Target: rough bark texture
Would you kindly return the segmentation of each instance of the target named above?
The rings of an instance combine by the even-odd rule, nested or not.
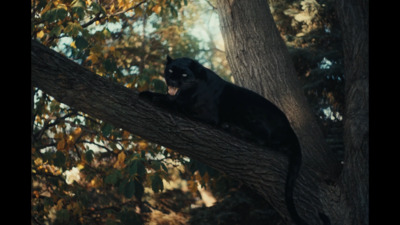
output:
[[[32,84],[58,100],[78,110],[122,128],[146,139],[173,149],[213,167],[235,178],[243,181],[269,201],[281,215],[284,219],[289,220],[284,201],[284,185],[287,167],[287,157],[267,149],[262,149],[240,140],[210,126],[173,115],[160,108],[155,107],[150,103],[138,98],[138,93],[97,75],[59,54],[32,40],[31,56],[32,60]],[[298,180],[295,195],[296,202],[301,206],[301,214],[313,224],[317,224],[315,215],[322,210],[319,196],[317,176],[312,169],[305,167]]]
[[[317,224],[321,222],[318,217],[317,209],[331,217],[330,213],[332,205],[332,192],[336,192],[336,186],[331,186],[325,182],[337,182],[340,171],[340,166],[325,142],[322,132],[298,82],[293,64],[286,46],[277,29],[266,0],[218,0],[218,9],[223,37],[228,61],[235,79],[238,84],[257,92],[277,105],[287,116],[300,141],[303,155],[303,166],[300,173],[308,173],[310,169],[316,175],[316,179],[307,181],[307,185],[316,185],[315,190],[321,201],[318,205],[308,206],[300,202],[295,202],[300,215],[306,219],[310,224]],[[303,187],[295,186],[301,192]]]
[[[270,12],[267,1],[261,0],[217,0],[221,27],[226,48],[227,58],[236,81],[240,85],[256,91],[279,106],[288,117],[302,145],[304,167],[301,173],[310,168],[320,176],[317,180],[324,179],[336,181],[336,185],[327,185],[322,182],[317,185],[323,210],[331,219],[332,224],[368,224],[368,206],[369,202],[368,193],[369,176],[368,169],[368,136],[369,132],[368,113],[369,108],[368,101],[369,97],[368,44],[368,0],[338,0],[337,9],[339,19],[341,23],[344,43],[346,92],[345,133],[345,143],[346,153],[344,167],[340,179],[336,179],[339,171],[333,156],[324,143],[321,131],[315,122],[314,118],[296,79],[294,68],[285,45],[278,32]],[[314,221],[310,221],[308,216],[303,214],[311,224],[318,224]],[[297,202],[298,207],[302,208],[307,206]]]
[[[368,0],[337,0],[337,7],[338,17],[341,25],[343,37],[343,45],[345,68],[345,98],[346,104],[344,129],[345,157],[342,178],[342,186],[346,202],[350,210],[346,212],[346,220],[348,224],[368,224],[369,220],[369,27],[368,23],[369,15],[369,4]]]
[[[237,84],[257,92],[281,108],[288,118],[300,141],[303,153],[303,162],[313,168],[316,172],[320,173],[322,178],[326,180],[335,180],[338,176],[338,170],[339,166],[331,151],[329,151],[325,142],[320,128],[317,123],[304,94],[297,79],[295,70],[288,51],[277,29],[266,0],[254,0],[250,1],[242,0],[218,0],[218,9],[221,27],[225,45],[227,57],[233,75]]]

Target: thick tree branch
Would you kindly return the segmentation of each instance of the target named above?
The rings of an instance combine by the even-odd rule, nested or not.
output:
[[[66,104],[75,109],[83,112],[140,136],[148,140],[173,149],[202,162],[237,179],[241,180],[258,192],[281,214],[284,219],[289,221],[284,200],[284,185],[287,167],[287,157],[272,150],[263,149],[235,138],[224,132],[204,124],[171,114],[138,97],[138,93],[97,75],[59,54],[32,40],[31,56],[32,64],[32,84],[52,96],[59,101]],[[321,209],[318,175],[305,165],[301,170],[294,195],[296,203],[300,206],[299,212],[313,224],[318,224],[316,216]]]

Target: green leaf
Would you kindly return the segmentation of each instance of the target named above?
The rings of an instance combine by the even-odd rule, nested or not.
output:
[[[97,3],[96,2],[92,2],[91,7],[92,12],[95,14],[99,13],[100,12],[104,14],[105,14],[105,11],[103,7]]]
[[[125,189],[128,182],[127,183],[127,179],[126,181],[125,179],[121,181],[118,188],[118,193],[120,194],[124,194],[125,196]]]
[[[108,59],[107,58],[104,62],[104,67],[106,70],[106,71],[110,72],[114,72],[117,68],[117,66],[114,60]]]
[[[174,18],[178,17],[178,12],[172,5],[170,8],[170,11],[173,17],[176,17]]]
[[[63,8],[57,8],[56,13],[56,15],[57,19],[62,20],[68,15],[68,12]]]
[[[153,160],[155,161],[151,161],[151,166],[155,171],[156,169],[156,171],[160,169],[161,165],[161,161],[157,161]]]
[[[50,36],[54,36],[58,37],[61,33],[61,32],[64,27],[61,25],[57,26],[56,26],[51,30],[50,35]]]
[[[119,179],[122,178],[122,174],[121,174],[120,170],[116,170],[112,171],[108,176],[106,176],[105,180],[104,180],[106,184],[112,184],[112,185],[116,184]]]
[[[42,17],[43,19],[48,22],[52,22],[56,20],[57,20],[57,9],[51,9],[47,11],[42,15]]]
[[[142,225],[143,223],[142,219],[141,218],[135,211],[131,210],[122,210],[120,213],[120,219],[122,224],[127,224]]]
[[[85,1],[81,0],[74,0],[71,5],[72,5],[71,10],[74,15],[76,13],[78,15],[79,19],[83,19],[85,15],[85,10],[86,6]]]
[[[60,7],[61,8],[54,8],[47,11],[42,15],[42,17],[45,21],[52,22],[59,20],[63,20],[68,14],[68,13],[65,9]]]
[[[93,161],[94,155],[94,151],[93,150],[90,150],[86,151],[85,155],[86,161],[90,163],[91,162]]]
[[[161,166],[164,171],[168,173],[168,170],[166,166],[162,163],[161,162]]]
[[[141,183],[136,180],[134,181],[135,185],[135,192],[134,194],[137,199],[141,199],[143,196],[144,192],[144,188],[142,184],[143,183]]]
[[[76,47],[79,49],[83,49],[87,47],[88,47],[89,44],[88,43],[85,38],[84,38],[81,36],[77,36],[75,42]]]
[[[76,23],[72,22],[68,22],[68,24],[66,28],[65,26],[64,32],[72,36],[73,37],[74,37],[78,36],[79,32],[81,32],[83,29],[79,23],[77,21]]]
[[[164,186],[163,188],[163,183],[161,178],[157,172],[156,174],[154,174],[151,178],[151,182],[152,190],[156,193],[163,190]]]
[[[54,224],[68,224],[70,219],[69,211],[66,209],[62,209],[56,212],[56,220]]]
[[[102,133],[102,135],[106,137],[110,135],[113,128],[114,128],[111,124],[105,123],[101,129]]]
[[[85,8],[86,6],[86,5],[85,1],[81,0],[74,0],[71,4],[72,7],[81,7]]]
[[[135,193],[135,181],[131,181],[129,182],[125,185],[124,192],[124,196],[127,198],[132,198]]]
[[[56,154],[56,156],[54,160],[54,166],[61,167],[64,165],[65,165],[66,159],[65,155],[60,151],[57,151]]]
[[[134,175],[136,174],[141,177],[144,177],[146,173],[145,167],[141,160],[134,160],[130,165],[128,169],[128,171],[130,175]]]

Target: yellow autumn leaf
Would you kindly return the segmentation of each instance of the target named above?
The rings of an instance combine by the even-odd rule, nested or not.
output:
[[[35,165],[38,166],[43,164],[43,160],[40,158],[36,158],[38,159],[34,160]]]
[[[126,131],[123,131],[122,138],[122,145],[123,143],[124,147],[128,147],[128,146],[130,143],[129,139],[130,135],[130,133]]]
[[[144,141],[141,141],[137,143],[138,147],[138,150],[145,150],[148,146],[148,142]]]
[[[81,127],[77,127],[73,132],[74,136],[76,137],[80,135],[82,131]]]
[[[88,56],[86,60],[88,61],[89,60],[93,61],[92,62],[92,64],[96,64],[98,61],[98,57],[94,54],[92,54]]]
[[[41,31],[37,33],[37,37],[41,39],[44,35],[44,31],[42,29]]]
[[[84,162],[82,162],[78,164],[77,168],[80,170],[84,169]]]
[[[90,182],[90,184],[88,184],[88,187],[95,188],[97,188],[101,186],[103,181],[103,180],[98,177],[93,178]]]
[[[59,199],[57,202],[57,203],[56,207],[55,207],[57,211],[62,209],[63,207],[63,202],[64,200],[63,199]]]
[[[161,11],[161,6],[159,5],[155,5],[152,9],[152,11],[156,13],[157,14],[159,14]]]
[[[68,9],[66,5],[61,3],[56,5],[58,6],[55,8],[62,9],[63,9],[67,11]]]
[[[53,5],[53,1],[49,1],[51,2],[48,2],[44,9],[40,12],[40,15],[42,15],[48,11]]]
[[[71,137],[72,135],[72,142],[75,143],[76,141],[80,136],[82,132],[82,129],[79,127],[77,127],[72,133],[70,136]]]
[[[191,193],[196,193],[197,191],[197,182],[196,182],[192,180],[188,180],[187,182],[188,188]]]
[[[71,47],[76,48],[75,41],[73,41],[70,45]]]
[[[126,157],[125,153],[122,150],[118,155],[117,161],[114,163],[113,167],[119,169],[124,168],[126,166],[124,162]]]

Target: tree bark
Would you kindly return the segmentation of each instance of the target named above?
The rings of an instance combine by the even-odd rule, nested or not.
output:
[[[369,2],[366,0],[337,0],[337,6],[338,17],[342,30],[345,73],[345,98],[344,133],[345,155],[343,171],[341,179],[343,192],[345,195],[345,203],[350,207],[345,216],[348,224],[369,224],[369,27],[368,23],[369,13]]]
[[[234,178],[241,180],[263,196],[282,216],[283,220],[290,221],[284,199],[284,186],[287,168],[287,157],[276,152],[255,146],[233,137],[228,134],[213,127],[171,114],[138,97],[138,93],[97,75],[59,54],[32,40],[31,56],[32,60],[31,68],[32,84],[52,96],[57,100],[92,116],[110,123],[153,142],[173,149],[192,158],[196,159]],[[298,212],[311,224],[320,224],[318,213],[322,211],[324,207],[321,201],[321,193],[320,189],[324,184],[317,173],[310,166],[304,165],[296,184],[295,197],[295,202],[299,207]]]
[[[280,107],[286,114],[301,143],[303,155],[303,171],[311,168],[323,179],[336,181],[336,185],[318,184],[324,211],[331,219],[332,224],[368,224],[368,187],[369,183],[368,162],[369,108],[368,101],[369,97],[368,44],[368,1],[362,0],[337,0],[337,13],[342,26],[345,63],[345,92],[346,104],[344,133],[345,147],[345,157],[343,170],[341,174],[337,163],[324,142],[322,133],[317,124],[296,79],[294,68],[285,45],[278,32],[269,9],[267,1],[261,0],[218,0],[218,12],[228,60],[234,77],[238,84],[253,90],[259,93]],[[297,203],[298,207],[307,207],[304,205]]]
[[[296,73],[287,48],[277,29],[269,8],[267,0],[254,0],[250,1],[242,0],[218,0],[217,5],[227,58],[233,75],[237,84],[252,90],[260,94],[278,106],[285,113],[298,137],[301,144],[304,164],[308,165],[315,171],[319,173],[321,178],[325,180],[335,180],[338,178],[340,165],[333,154],[329,149],[325,141],[321,130],[316,121],[316,119],[309,106],[306,98],[297,79]]]
[[[278,106],[287,116],[300,141],[303,157],[303,164],[300,173],[307,173],[311,171],[316,174],[316,179],[308,181],[307,185],[317,185],[316,192],[320,199],[319,205],[310,207],[295,201],[299,214],[311,224],[317,224],[322,223],[317,212],[321,212],[329,216],[333,224],[339,219],[342,212],[335,212],[339,201],[337,195],[340,191],[335,184],[338,180],[341,166],[326,144],[321,130],[302,90],[287,48],[277,29],[268,5],[268,1],[262,0],[217,0],[217,6],[220,20],[220,24],[224,40],[227,57],[233,76],[238,84],[257,92]],[[314,212],[311,216],[309,212]],[[297,184],[296,188],[301,187]]]

